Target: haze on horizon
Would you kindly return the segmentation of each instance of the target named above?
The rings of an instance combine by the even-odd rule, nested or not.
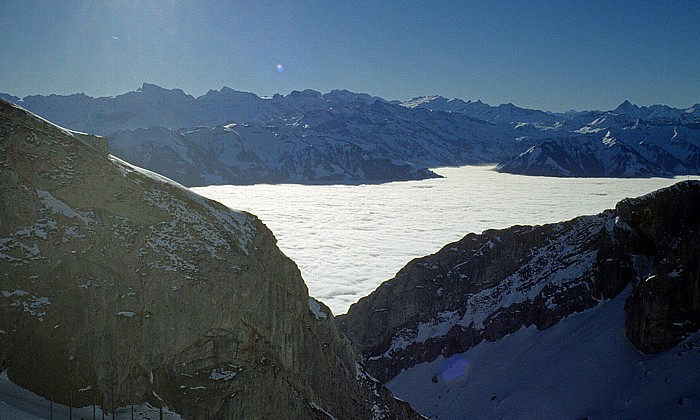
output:
[[[552,2],[517,1],[457,2],[325,1],[321,2],[271,1],[94,1],[56,2],[7,0],[0,3],[0,24],[3,28],[0,46],[0,92],[16,95],[84,93],[91,96],[112,96],[135,90],[145,81],[167,88],[179,88],[195,96],[226,86],[264,96],[306,89],[328,92],[333,89],[345,89],[403,101],[416,96],[436,95],[467,100],[481,100],[492,105],[511,102],[519,106],[553,111],[611,109],[627,99],[639,105],[665,104],[682,109],[700,102],[700,54],[696,53],[700,40],[700,4],[692,1]]]

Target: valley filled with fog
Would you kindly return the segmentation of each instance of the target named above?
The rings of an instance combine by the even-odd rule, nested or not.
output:
[[[329,306],[335,314],[345,313],[350,305],[371,292],[382,282],[390,278],[411,259],[435,252],[448,243],[459,239],[468,233],[508,227],[517,224],[541,224],[562,221],[581,215],[595,214],[613,206],[623,198],[639,196],[685,179],[700,179],[696,176],[692,177],[633,179],[532,177],[494,172],[490,166],[468,166],[456,168],[440,168],[433,170],[445,178],[378,184],[354,185],[298,185],[294,184],[237,186],[232,185],[192,188],[198,193],[223,203],[232,208],[248,211],[258,216],[274,233],[282,250],[297,263],[309,288],[309,293]]]

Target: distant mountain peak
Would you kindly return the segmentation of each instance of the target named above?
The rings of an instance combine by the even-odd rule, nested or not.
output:
[[[614,111],[614,112],[619,113],[626,113],[632,111],[636,111],[640,109],[639,107],[633,104],[628,100],[626,100],[618,106]]]
[[[136,91],[138,91],[145,92],[143,93],[154,91],[163,91],[168,90],[155,84],[144,82],[141,87]]]
[[[315,90],[311,89],[304,89],[303,91],[295,90],[294,90],[288,95],[286,96],[293,97],[305,97],[320,98],[322,97],[321,93]]]

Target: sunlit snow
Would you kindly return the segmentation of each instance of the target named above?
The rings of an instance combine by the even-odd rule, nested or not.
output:
[[[625,336],[625,301],[630,292],[630,287],[616,298],[591,310],[569,316],[552,327],[541,331],[531,325],[494,342],[484,341],[465,352],[446,359],[441,357],[431,362],[419,364],[402,372],[387,384],[397,397],[410,402],[413,408],[432,419],[473,418],[477,419],[504,418],[530,419],[623,418],[677,419],[696,418],[700,405],[696,391],[700,385],[700,376],[687,373],[700,368],[700,333],[693,334],[675,349],[652,355],[645,355],[635,349]]]
[[[282,250],[298,264],[311,294],[329,306],[335,314],[345,313],[350,305],[376,288],[381,282],[390,278],[412,258],[434,253],[447,243],[459,239],[469,232],[478,233],[490,228],[504,228],[517,224],[539,224],[562,221],[581,215],[597,213],[613,206],[624,197],[636,197],[690,177],[636,179],[535,177],[498,173],[485,166],[477,167],[441,168],[433,170],[446,178],[370,185],[281,185],[213,186],[192,189],[198,193],[221,202],[235,209],[246,210],[258,216],[274,233]]]

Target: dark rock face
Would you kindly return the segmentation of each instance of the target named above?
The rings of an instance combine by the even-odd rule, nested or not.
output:
[[[516,226],[502,230],[489,230],[480,235],[470,234],[432,255],[412,261],[391,279],[352,306],[346,315],[338,317],[341,327],[363,355],[372,373],[382,380],[388,380],[404,369],[425,361],[462,352],[483,340],[496,340],[525,326],[534,325],[541,329],[548,328],[570,314],[588,309],[617,295],[632,282],[634,288],[627,305],[629,339],[642,351],[657,351],[672,347],[685,332],[698,330],[698,262],[700,258],[697,236],[700,220],[700,182],[684,182],[655,194],[621,202],[615,210],[608,210],[596,216],[584,216],[565,222],[541,226]]]
[[[687,333],[696,331],[700,326],[700,182],[686,182],[637,199],[627,199],[618,204],[617,212],[637,227],[641,235],[655,248],[655,264],[652,275],[635,283],[632,294],[626,302],[627,322],[627,336],[634,345],[644,352],[654,353],[666,350],[681,341]]]
[[[15,383],[57,402],[87,405],[95,401],[105,407],[142,402],[172,407],[187,418],[323,418],[327,412],[338,418],[410,418],[415,415],[406,404],[400,403],[365,371],[347,340],[338,330],[328,307],[310,298],[296,265],[277,248],[274,236],[255,216],[232,210],[197,195],[171,181],[107,155],[103,138],[72,134],[0,100],[0,363]]]

